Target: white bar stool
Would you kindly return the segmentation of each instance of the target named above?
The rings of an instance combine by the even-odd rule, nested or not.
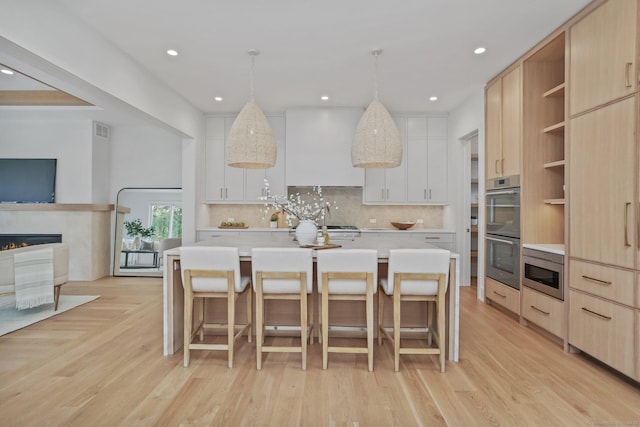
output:
[[[221,350],[228,351],[228,367],[233,368],[234,343],[246,329],[248,334],[248,341],[251,342],[251,331],[252,299],[249,284],[251,280],[249,276],[241,276],[238,249],[227,247],[180,247],[180,259],[184,291],[184,366],[188,368],[190,359],[190,350]],[[227,298],[227,324],[205,323],[205,316],[206,298]],[[202,343],[204,336],[204,329],[223,328],[227,330],[227,344],[208,344]],[[235,309],[237,297],[246,292],[247,323],[243,325],[235,325]],[[195,298],[202,298],[198,324],[194,328],[193,321],[193,306]],[[198,333],[201,343],[193,343],[193,337]]]
[[[378,263],[376,250],[364,249],[333,249],[317,251],[317,263],[318,291],[321,295],[321,323],[323,354],[323,369],[327,369],[329,352],[348,353],[368,353],[368,370],[373,372],[373,350],[374,332],[373,309],[373,296],[376,292],[376,286]],[[367,347],[330,347],[328,344],[329,300],[354,300],[365,301],[366,308],[367,342]]]
[[[313,258],[311,249],[297,248],[253,248],[252,253],[252,263],[253,285],[256,296],[256,317],[257,369],[262,370],[262,354],[266,352],[300,352],[302,359],[302,370],[306,370],[307,360],[307,336],[312,341],[312,325],[309,325],[308,316],[308,294],[311,294],[311,305],[310,313],[313,320]],[[300,346],[263,346],[264,332],[264,300],[300,300],[300,316],[301,342]]]
[[[450,252],[442,249],[392,249],[389,254],[388,267],[388,278],[379,280],[382,291],[379,296],[378,327],[379,325],[378,344],[382,344],[383,334],[394,344],[394,370],[399,372],[399,354],[439,354],[440,371],[445,373],[445,298],[448,282]],[[400,329],[401,325],[401,301],[423,301],[427,303],[428,340],[427,344],[431,346],[431,336],[436,336],[438,348],[429,348],[401,347]],[[393,337],[384,327],[384,306],[385,294],[393,300]],[[437,334],[433,334],[434,315],[437,311]],[[429,310],[429,305],[435,305],[435,310]]]

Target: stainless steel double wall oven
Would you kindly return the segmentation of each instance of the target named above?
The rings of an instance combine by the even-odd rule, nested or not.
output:
[[[487,223],[485,241],[486,239],[486,276],[516,289],[520,289],[520,182],[519,175],[488,180],[486,187],[486,219]]]

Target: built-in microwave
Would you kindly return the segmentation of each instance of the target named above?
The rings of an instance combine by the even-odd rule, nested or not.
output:
[[[525,247],[523,250],[523,262],[522,275],[523,285],[541,292],[560,300],[564,300],[564,288],[563,284],[564,266],[564,255],[559,253],[553,253]]]

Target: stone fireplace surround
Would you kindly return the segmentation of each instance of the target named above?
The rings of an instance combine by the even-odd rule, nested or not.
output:
[[[61,234],[63,242],[69,245],[69,281],[91,281],[110,275],[110,254],[112,213],[114,206],[110,204],[0,204],[0,234]]]

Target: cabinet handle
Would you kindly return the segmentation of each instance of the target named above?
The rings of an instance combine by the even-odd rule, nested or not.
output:
[[[426,195],[427,190],[425,188],[423,191],[424,192],[424,196],[423,197],[425,201],[427,198],[427,193]]]
[[[612,317],[603,315],[583,307],[580,308],[587,313],[588,313],[604,320],[612,320]]]
[[[550,315],[550,313],[542,310],[533,305],[530,305],[530,308],[546,316]]]
[[[627,62],[625,66],[625,87],[632,87],[630,76],[631,74],[631,70],[632,64],[631,62]]]
[[[381,188],[381,199],[383,200],[385,199],[385,195],[384,188]]]
[[[386,200],[389,200],[389,190],[387,187],[386,194]]]
[[[429,195],[428,199],[431,200],[432,198],[432,191],[433,190],[429,189]]]
[[[582,278],[586,280],[592,281],[604,286],[608,286],[612,285],[612,282],[610,281],[606,281],[591,277],[590,276],[582,275]]]
[[[225,199],[228,199],[228,188],[225,188]]]
[[[223,188],[220,188],[220,199],[223,199]]]
[[[632,204],[628,202],[626,203],[625,204],[625,211],[624,220],[625,224],[624,229],[624,238],[626,248],[631,246],[630,242],[629,244],[628,231],[628,212],[629,208]]]
[[[501,174],[505,175],[504,174],[504,158],[502,158],[501,161]]]
[[[494,290],[493,293],[503,298],[506,298],[506,295],[501,294]]]
[[[495,173],[498,174],[499,174],[498,168],[498,164],[500,160],[498,159],[496,160],[495,161],[494,165]]]
[[[428,240],[438,240],[441,238],[438,236],[426,236],[425,239]]]

